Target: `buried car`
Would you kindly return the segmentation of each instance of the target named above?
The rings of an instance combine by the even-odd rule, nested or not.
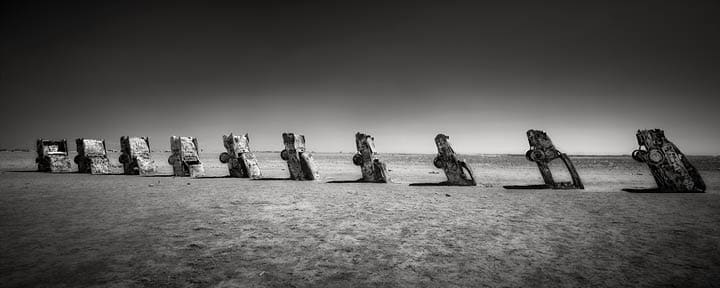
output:
[[[227,151],[220,154],[219,159],[221,163],[226,163],[228,166],[230,176],[234,177],[258,179],[262,178],[262,174],[258,165],[256,157],[251,151],[249,145],[250,140],[248,134],[237,136],[231,133],[228,135],[223,135],[223,144]]]
[[[71,161],[68,155],[68,148],[66,139],[58,140],[54,140],[38,139],[36,143],[37,157],[35,161],[38,166],[38,171],[45,172],[51,172],[55,173],[60,172],[71,172],[72,170]]]
[[[131,175],[150,175],[156,173],[156,166],[150,155],[150,146],[148,137],[138,137],[122,136],[120,140],[122,153],[119,158],[119,162],[123,164],[124,174]]]
[[[101,174],[110,174],[111,172],[109,160],[107,156],[105,141],[101,139],[77,138],[76,140],[76,144],[78,155],[73,159],[78,166],[78,170],[80,173]]]
[[[173,168],[173,175],[178,176],[189,176],[195,178],[204,176],[205,172],[203,165],[200,161],[198,143],[197,138],[193,137],[175,136],[171,136],[170,141],[171,145],[172,155],[168,158],[168,162]]]

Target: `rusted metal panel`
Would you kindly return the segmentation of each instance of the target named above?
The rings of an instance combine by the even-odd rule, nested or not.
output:
[[[659,192],[704,192],[706,188],[704,181],[696,169],[689,161],[685,155],[671,142],[666,138],[663,130],[659,129],[653,129],[649,130],[638,130],[636,135],[639,148],[632,153],[632,157],[637,161],[647,164],[658,186]]]
[[[250,140],[248,133],[241,136],[236,136],[231,133],[228,135],[223,135],[223,144],[227,151],[220,154],[219,160],[228,165],[230,176],[235,177],[244,178],[261,179],[262,175],[256,157],[251,151],[249,145]]]
[[[156,171],[156,166],[150,155],[150,144],[148,137],[138,137],[122,136],[120,140],[121,144],[121,151],[122,153],[119,158],[119,162],[123,164],[124,173],[130,175],[153,175]]]
[[[302,135],[291,133],[283,133],[283,140],[285,148],[281,153],[281,158],[287,161],[290,174],[290,179],[297,180],[319,180],[319,170],[310,152],[306,152],[304,135]]]
[[[107,156],[105,141],[101,139],[78,138],[76,141],[76,146],[78,154],[75,158],[75,162],[78,166],[78,170],[80,173],[103,174],[111,174],[110,162]]]
[[[45,172],[51,172],[55,173],[64,172],[72,172],[72,167],[71,160],[68,154],[67,142],[65,139],[59,140],[52,140],[38,139],[36,142],[36,149],[37,155],[36,162],[38,166],[38,171]]]
[[[172,154],[168,159],[168,163],[173,166],[173,172],[175,176],[180,176],[184,177],[188,176],[194,178],[203,177],[205,173],[203,165],[200,161],[199,154],[199,147],[197,139],[193,137],[175,136],[171,136],[170,141]]]
[[[526,153],[526,159],[536,163],[538,167],[545,184],[543,185],[515,186],[503,186],[508,189],[525,189],[529,188],[538,189],[584,189],[584,186],[571,160],[566,154],[559,151],[554,145],[545,131],[532,129],[527,131],[527,136],[530,148]],[[548,164],[553,160],[559,158],[568,170],[571,177],[572,182],[555,182]]]
[[[436,168],[443,169],[448,180],[443,183],[447,185],[466,186],[474,186],[478,184],[475,181],[473,172],[469,165],[463,160],[459,160],[448,140],[449,136],[443,134],[439,134],[435,137],[435,141],[438,151],[438,155],[434,158],[433,163]]]
[[[368,182],[386,183],[390,182],[389,175],[385,164],[378,159],[373,136],[358,132],[355,136],[356,140],[357,153],[353,157],[353,163],[361,168],[362,177],[361,181]]]

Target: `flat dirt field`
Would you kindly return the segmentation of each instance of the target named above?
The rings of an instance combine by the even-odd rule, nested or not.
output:
[[[0,285],[10,287],[44,286],[153,287],[399,287],[638,287],[720,287],[720,157],[690,157],[708,185],[707,193],[679,194],[627,193],[620,189],[655,186],[647,167],[628,157],[572,157],[585,183],[586,190],[504,190],[501,185],[542,183],[536,166],[521,156],[465,156],[481,185],[474,187],[408,186],[412,183],[444,181],[444,174],[432,166],[433,155],[381,155],[394,179],[394,184],[325,183],[332,180],[354,180],[360,177],[360,169],[352,165],[351,154],[315,154],[323,181],[309,182],[225,178],[228,169],[217,160],[217,153],[203,153],[204,162],[211,178],[149,177],[114,175],[56,174],[33,172],[35,153],[0,151]],[[273,178],[287,177],[286,166],[277,153],[256,153],[265,177]],[[162,175],[171,173],[166,153],[156,152],[154,157]],[[116,152],[110,154],[117,173],[121,172]],[[570,179],[556,165],[557,178]]]

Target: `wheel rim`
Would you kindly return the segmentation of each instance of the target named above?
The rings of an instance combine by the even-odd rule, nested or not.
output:
[[[653,149],[649,151],[647,157],[649,161],[656,164],[659,163],[663,162],[664,158],[664,156],[662,152],[656,149]]]

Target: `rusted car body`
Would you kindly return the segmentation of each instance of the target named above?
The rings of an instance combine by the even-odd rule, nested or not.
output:
[[[291,180],[319,180],[319,173],[318,168],[312,157],[311,153],[307,152],[305,146],[305,136],[293,133],[283,133],[283,140],[285,148],[281,153],[281,158],[287,162]]]
[[[151,158],[150,142],[148,137],[137,137],[123,136],[120,138],[121,148],[121,154],[119,158],[119,162],[122,163],[124,174],[131,175],[153,175],[156,171],[156,167],[155,163]]]
[[[220,154],[219,159],[221,163],[226,163],[228,166],[230,176],[234,177],[258,179],[262,178],[262,174],[258,165],[255,155],[251,152],[249,144],[250,140],[248,134],[237,136],[231,133],[228,135],[223,135],[223,144],[227,151]]]
[[[516,185],[503,187],[510,189],[584,189],[584,186],[580,178],[578,173],[569,157],[564,153],[560,152],[555,146],[545,131],[531,129],[526,132],[530,147],[526,154],[526,159],[536,163],[540,171],[544,184],[536,185],[530,185],[522,186]],[[563,182],[555,181],[549,167],[549,162],[559,158],[568,170],[571,177],[571,182]]]
[[[439,184],[458,186],[473,186],[477,185],[474,176],[474,174],[470,166],[463,160],[459,160],[449,141],[448,142],[449,136],[442,134],[438,134],[435,138],[435,142],[438,150],[438,154],[433,161],[434,166],[439,169],[443,169],[447,178],[447,181]]]
[[[101,139],[77,138],[76,141],[76,146],[78,154],[74,159],[80,173],[101,174],[111,174],[111,169],[109,160],[107,156],[105,141]]]
[[[206,174],[203,165],[200,161],[199,154],[199,148],[197,138],[180,136],[171,136],[170,140],[172,155],[168,158],[168,162],[173,168],[173,175],[186,177],[187,176],[195,178],[202,177]]]
[[[377,153],[374,142],[374,138],[370,135],[358,132],[355,136],[357,152],[352,159],[353,163],[361,168],[362,177],[360,180],[364,182],[389,183],[390,179],[386,165],[377,158]]]
[[[671,142],[666,137],[663,130],[657,129],[649,130],[638,130],[636,137],[638,142],[639,148],[632,153],[633,159],[639,162],[647,164],[657,184],[659,192],[705,192],[706,186],[704,181],[696,169],[689,161],[685,155]]]
[[[45,172],[51,172],[55,173],[64,172],[72,172],[72,166],[69,153],[66,139],[58,140],[37,139],[36,144],[37,158],[35,160],[38,166],[38,171]]]

